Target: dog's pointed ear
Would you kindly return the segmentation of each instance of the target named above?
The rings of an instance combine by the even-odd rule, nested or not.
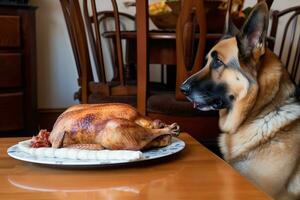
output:
[[[228,20],[228,24],[227,22],[224,28],[224,31],[225,35],[230,36],[235,36],[239,34],[240,34],[240,33],[239,29],[238,29],[230,18]]]
[[[241,35],[239,39],[240,45],[239,44],[240,50],[244,55],[245,56],[249,56],[255,49],[259,49],[261,53],[261,55],[264,54],[265,50],[265,43],[268,26],[269,14],[267,4],[263,1],[259,3],[252,9],[252,10],[242,28]]]

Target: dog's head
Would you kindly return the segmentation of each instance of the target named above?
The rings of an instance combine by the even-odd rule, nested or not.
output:
[[[253,9],[240,31],[231,23],[227,28],[225,36],[211,49],[207,56],[207,63],[201,70],[187,79],[181,86],[181,91],[186,95],[189,100],[193,102],[195,107],[200,110],[218,110],[232,107],[236,101],[238,101],[247,95],[251,85],[256,84],[258,66],[259,64],[260,58],[265,52],[265,41],[268,23],[268,10],[267,6],[264,2],[256,5]]]

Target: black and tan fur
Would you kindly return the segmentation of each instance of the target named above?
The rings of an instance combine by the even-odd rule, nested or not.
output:
[[[224,38],[215,45],[208,54],[207,64],[203,69],[186,80],[181,87],[182,91],[187,97],[199,110],[219,110],[219,125],[222,133],[219,139],[219,144],[225,160],[229,162],[232,166],[275,199],[300,199],[300,105],[296,95],[296,88],[282,64],[275,54],[265,47],[265,40],[268,23],[268,10],[265,3],[259,3],[253,10],[241,30],[237,30],[234,25],[230,25]]]

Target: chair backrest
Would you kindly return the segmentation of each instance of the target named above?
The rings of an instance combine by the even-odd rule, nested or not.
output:
[[[298,19],[300,14],[300,6],[296,6],[280,11],[273,11],[272,16],[272,22],[271,26],[270,39],[268,45],[270,49],[274,51],[279,57],[282,61],[289,72],[292,78],[296,84],[299,84],[300,76],[300,35],[299,23]],[[286,23],[281,23],[284,27],[282,35],[282,38],[279,32],[278,26],[281,20],[286,20]],[[279,38],[281,38],[279,42]]]
[[[98,69],[97,74],[99,78],[99,82],[106,83],[107,79],[105,76],[105,70],[103,58],[102,44],[101,39],[101,34],[107,30],[107,22],[109,19],[113,19],[114,23],[115,34],[113,38],[114,49],[112,53],[114,56],[116,61],[113,67],[113,79],[119,81],[120,85],[124,86],[126,83],[126,79],[124,71],[124,66],[122,49],[121,34],[121,25],[120,18],[121,16],[129,20],[134,21],[135,19],[134,17],[128,14],[119,12],[118,7],[116,0],[111,0],[112,5],[114,10],[110,11],[97,11],[97,5],[96,0],[83,0],[83,11],[85,20],[87,27],[87,31],[89,40],[91,45],[92,51],[96,64],[96,69]],[[102,27],[104,29],[101,31]]]
[[[200,70],[202,66],[203,62],[205,48],[206,34],[206,21],[205,16],[204,1],[194,0],[185,0],[182,6],[180,14],[178,20],[176,30],[176,47],[177,63],[176,86],[176,100],[184,100],[186,99],[180,91],[180,86],[187,77]],[[197,33],[198,35],[197,39],[195,39]]]
[[[88,85],[90,81],[93,81],[93,77],[90,59],[89,54],[87,39],[85,29],[83,18],[82,18],[80,6],[78,0],[60,0],[61,5],[65,19],[74,55],[77,68],[78,76],[78,80],[79,90],[74,97],[79,99],[83,103],[87,103],[88,99],[89,91]]]
[[[136,85],[126,85],[122,52],[120,15],[121,16],[134,20],[134,17],[123,13],[119,13],[116,0],[112,0],[113,11],[97,11],[96,0],[60,0],[68,30],[76,62],[78,74],[78,82],[81,89],[76,94],[77,99],[82,103],[88,103],[89,96],[93,94],[99,94],[100,97],[116,95],[120,96],[125,95],[136,95]],[[100,26],[104,23],[104,30],[106,26],[105,21],[109,18],[114,20],[115,34],[113,38],[113,46],[111,50],[112,56],[114,56],[115,63],[112,63],[113,75],[113,81],[107,81],[106,74],[107,66],[105,66],[104,61],[103,48],[101,40],[101,34],[103,31]],[[89,47],[93,56],[96,72],[99,82],[95,82],[92,72],[92,67],[89,55]],[[82,9],[80,6],[82,2]],[[89,45],[87,40],[89,40]]]

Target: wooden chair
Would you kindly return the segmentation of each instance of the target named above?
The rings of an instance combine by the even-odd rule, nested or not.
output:
[[[300,83],[300,42],[300,30],[297,29],[299,14],[300,16],[300,6],[296,6],[280,11],[273,11],[272,16],[271,30],[268,43],[268,47],[276,53],[282,61],[289,72],[292,79],[296,84]],[[279,41],[276,37],[280,34],[278,29],[278,25],[280,21],[284,19],[285,17],[286,21],[283,31],[282,40]]]
[[[148,95],[152,92],[148,90],[147,104],[147,115],[151,117],[160,119],[169,123],[176,122],[180,125],[182,131],[186,131],[194,137],[209,146],[211,145],[216,146],[216,137],[219,132],[218,125],[218,114],[215,112],[204,112],[194,109],[192,103],[187,101],[186,99],[180,91],[180,86],[185,79],[199,70],[203,65],[206,36],[206,24],[204,4],[203,1],[195,0],[185,0],[182,6],[176,29],[176,49],[177,53],[176,80],[176,90],[172,92],[157,93],[153,95]],[[148,84],[146,89],[149,89]]]
[[[127,15],[122,13],[120,14],[115,0],[112,0],[114,10],[110,11],[98,12],[96,9],[96,4],[95,0],[82,0],[83,10],[85,22],[84,23],[80,5],[80,0],[60,0],[68,30],[74,55],[76,63],[78,75],[78,84],[80,88],[78,92],[76,92],[74,97],[78,99],[82,103],[93,103],[122,102],[136,106],[136,85],[134,84],[129,85],[125,78],[124,71],[124,67],[122,51],[122,45],[120,35],[120,24],[119,17],[120,15],[128,17]],[[115,54],[116,64],[113,68],[113,79],[110,81],[107,80],[106,75],[107,66],[104,65],[101,38],[100,24],[107,18],[114,18],[116,34],[115,43]],[[92,72],[92,67],[90,59],[88,41],[89,39],[92,54],[94,58],[96,71],[99,81],[96,82]],[[91,13],[87,12],[91,9]]]

